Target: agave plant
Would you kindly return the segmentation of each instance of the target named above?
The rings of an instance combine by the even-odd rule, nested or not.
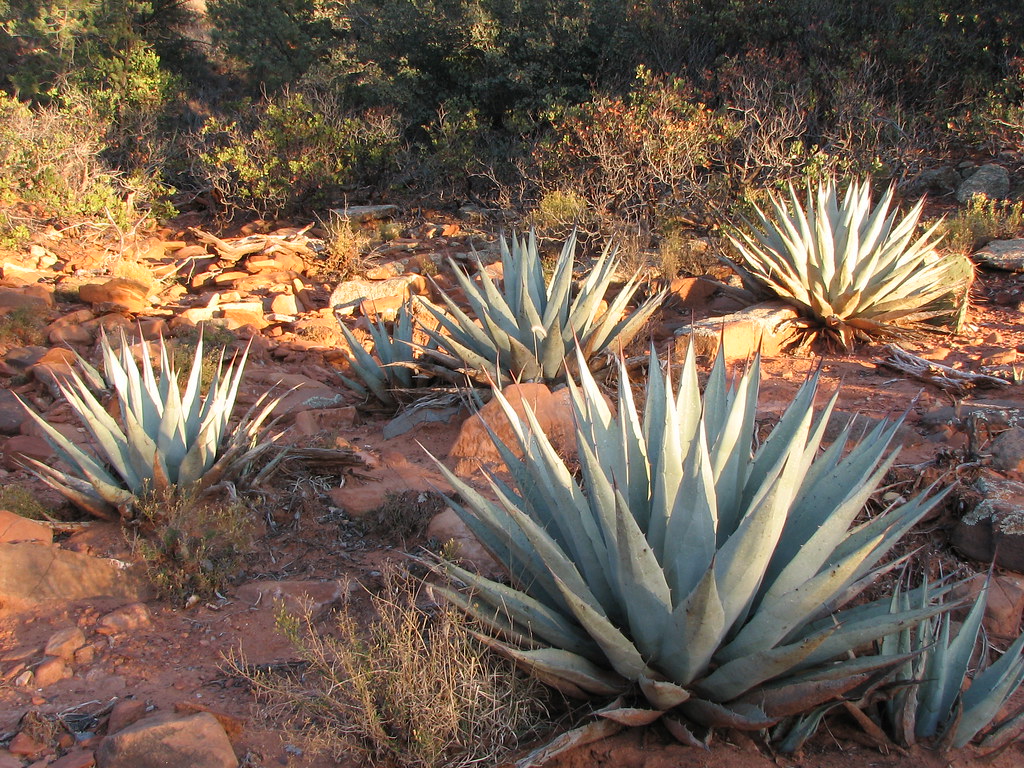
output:
[[[806,381],[768,438],[753,450],[759,363],[729,386],[722,356],[714,365],[702,401],[692,348],[674,392],[670,373],[660,373],[653,350],[642,419],[631,393],[624,362],[615,416],[584,365],[579,386],[570,381],[580,470],[578,478],[557,454],[531,413],[522,422],[498,392],[519,444],[517,452],[492,434],[513,484],[487,474],[493,500],[440,466],[464,503],[452,503],[459,515],[511,574],[512,586],[478,576],[448,562],[440,566],[470,591],[446,590],[446,595],[488,628],[494,646],[543,679],[572,695],[642,693],[649,713],[629,712],[629,723],[663,715],[674,734],[691,741],[697,726],[761,729],[829,701],[865,690],[908,658],[906,652],[854,654],[867,644],[935,613],[933,606],[894,609],[887,600],[848,605],[875,577],[900,561],[878,565],[902,535],[943,496],[928,490],[907,503],[858,521],[866,503],[895,458],[886,450],[900,424],[882,421],[849,450],[851,425],[819,456],[819,446],[836,398],[815,418],[813,409],[818,377]]]
[[[664,297],[664,293],[653,296],[627,316],[623,314],[640,285],[631,278],[606,309],[601,305],[619,265],[613,250],[607,247],[588,273],[578,291],[573,295],[573,266],[576,243],[575,232],[564,244],[550,280],[547,284],[535,233],[526,238],[513,237],[511,244],[501,239],[503,283],[500,289],[481,266],[479,285],[452,261],[454,274],[480,324],[475,323],[448,295],[441,293],[451,317],[425,303],[440,327],[425,330],[437,346],[468,367],[485,372],[493,380],[554,381],[565,376],[565,360],[578,342],[585,362],[608,348],[626,345],[650,317]]]
[[[414,369],[417,363],[414,351],[412,318],[406,304],[400,308],[394,327],[393,334],[389,334],[386,324],[380,319],[370,322],[370,332],[373,339],[375,356],[367,352],[344,323],[340,323],[342,331],[347,341],[350,352],[346,357],[359,382],[343,377],[348,386],[363,395],[372,394],[384,405],[392,408],[399,406],[394,394],[395,389],[411,389],[414,385]]]
[[[160,376],[155,373],[147,341],[142,342],[142,366],[138,366],[122,331],[120,351],[115,351],[105,335],[101,340],[105,379],[80,358],[86,378],[95,384],[109,383],[116,393],[121,415],[120,425],[101,404],[81,375],[74,371],[59,387],[84,426],[90,431],[102,459],[79,448],[25,404],[26,410],[41,428],[60,459],[72,470],[66,473],[34,460],[28,460],[36,475],[81,508],[98,517],[114,520],[131,516],[137,499],[149,493],[165,493],[188,488],[207,488],[256,456],[268,443],[256,445],[262,426],[279,400],[268,401],[267,393],[260,397],[233,430],[229,423],[248,352],[225,367],[222,353],[215,376],[204,397],[201,392],[203,341],[200,337],[184,391],[180,391],[177,372],[162,338],[160,342]]]
[[[884,712],[897,738],[908,746],[922,742],[960,749],[982,734],[979,746],[983,752],[997,751],[1024,732],[1024,708],[1018,707],[1016,713],[997,719],[1008,701],[1024,682],[1024,634],[1018,637],[998,660],[978,672],[964,691],[972,660],[978,650],[989,587],[987,582],[954,636],[951,626],[951,617],[948,611],[883,639],[882,653],[908,654],[913,656],[898,668],[896,679],[908,683],[884,703]],[[908,610],[915,604],[921,606],[942,597],[943,589],[929,588],[927,582],[915,594],[897,590],[893,598],[893,610]],[[987,650],[983,643],[980,656],[987,659]]]
[[[856,338],[897,333],[902,326],[943,317],[956,329],[963,322],[973,270],[966,259],[941,255],[936,251],[938,222],[919,237],[915,236],[924,201],[919,201],[903,219],[897,219],[897,211],[890,212],[894,191],[891,186],[873,209],[869,181],[853,182],[840,202],[835,180],[819,185],[814,200],[809,187],[805,208],[791,185],[787,199],[771,195],[771,217],[755,207],[757,223],[749,225],[753,234],[740,233],[740,239],[730,237],[742,263],[733,265],[750,287],[771,292],[809,316],[848,349]]]

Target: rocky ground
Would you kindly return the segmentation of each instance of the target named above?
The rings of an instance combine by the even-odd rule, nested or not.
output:
[[[470,476],[492,456],[480,427],[458,397],[441,392],[428,407],[394,416],[375,411],[341,383],[345,365],[339,319],[366,340],[367,317],[390,318],[409,295],[435,301],[435,283],[452,288],[445,259],[467,263],[474,250],[490,265],[498,256],[492,226],[468,210],[461,216],[406,223],[398,237],[380,245],[357,276],[339,285],[323,269],[326,253],[317,229],[260,223],[218,238],[194,220],[142,236],[55,227],[23,252],[5,253],[0,296],[0,490],[5,510],[0,512],[0,767],[144,766],[158,753],[182,765],[311,766],[335,764],[306,754],[302,742],[282,738],[273,722],[257,716],[251,691],[224,659],[264,668],[294,664],[296,651],[274,630],[275,605],[306,606],[322,621],[360,585],[374,589],[386,564],[424,545],[457,539],[464,558],[482,570],[495,567],[432,492],[445,486],[426,450]],[[1024,400],[1016,361],[1024,349],[1020,244],[994,247],[975,287],[970,321],[962,337],[928,336],[901,345],[926,365],[911,372],[897,350],[883,345],[861,347],[854,355],[783,350],[792,339],[776,327],[786,313],[775,306],[747,312],[733,293],[706,279],[678,279],[649,333],[664,356],[676,354],[693,337],[707,354],[722,339],[737,365],[761,342],[765,352],[761,413],[767,428],[808,373],[821,369],[825,395],[842,384],[839,411],[869,420],[906,414],[901,457],[881,493],[888,502],[936,479],[956,486],[948,502],[914,532],[910,543],[934,572],[984,572],[995,559],[997,584],[985,623],[996,645],[1019,633],[1024,600]],[[156,596],[133,531],[110,523],[77,519],[20,465],[24,456],[52,462],[53,452],[13,395],[22,398],[73,441],[87,441],[56,385],[75,363],[75,353],[93,360],[101,333],[188,340],[199,323],[232,332],[214,336],[231,349],[251,348],[241,404],[276,386],[286,394],[279,408],[284,443],[302,450],[252,497],[258,527],[250,552],[229,586],[210,597]],[[562,757],[559,765],[894,765],[906,757],[892,745],[880,747],[839,719],[797,759],[772,757],[758,742],[736,736],[704,755],[672,744],[656,729],[620,735]],[[567,429],[559,393],[528,385],[521,392],[555,433]],[[921,766],[971,764],[969,754],[945,758],[922,752],[913,758]],[[1015,746],[995,764],[1018,765],[1022,752]],[[26,519],[41,506],[53,520]],[[367,220],[393,212],[351,211]]]

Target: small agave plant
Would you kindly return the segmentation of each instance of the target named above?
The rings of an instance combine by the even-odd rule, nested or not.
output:
[[[202,341],[200,337],[184,391],[179,388],[177,371],[161,338],[159,377],[153,368],[148,343],[142,342],[142,366],[138,366],[122,331],[120,351],[115,351],[105,335],[101,341],[105,378],[80,359],[86,378],[95,385],[107,385],[115,391],[120,408],[121,424],[107,412],[81,375],[74,371],[59,388],[93,438],[102,459],[79,448],[25,404],[26,409],[70,472],[64,472],[33,460],[28,460],[36,475],[85,511],[103,519],[131,518],[137,501],[148,494],[209,487],[254,458],[270,443],[257,444],[262,426],[279,400],[269,401],[267,393],[259,398],[233,429],[229,424],[247,355],[224,367],[223,354],[205,396],[201,393]]]
[[[862,519],[864,506],[895,459],[887,450],[899,425],[882,421],[850,449],[850,425],[819,455],[819,447],[836,398],[814,417],[817,376],[805,383],[770,435],[754,449],[758,361],[730,387],[720,355],[701,398],[692,348],[683,365],[678,390],[652,353],[643,414],[636,407],[623,362],[616,412],[611,409],[582,362],[579,386],[570,381],[580,470],[576,475],[558,455],[531,413],[522,422],[498,392],[519,444],[516,451],[492,434],[513,483],[487,474],[492,499],[440,466],[463,502],[452,507],[511,574],[512,586],[478,576],[448,562],[440,566],[469,592],[447,589],[444,594],[488,628],[492,644],[531,672],[570,695],[639,696],[646,704],[603,715],[630,724],[661,718],[677,737],[695,744],[704,728],[725,727],[760,730],[839,698],[860,696],[906,660],[910,651],[862,652],[867,644],[911,626],[936,612],[935,606],[893,607],[888,599],[850,604],[872,581],[900,560],[879,565],[896,543],[943,495],[927,491],[906,503]]]
[[[919,743],[959,749],[976,740],[982,754],[997,751],[1024,733],[1024,708],[1018,707],[1016,712],[999,718],[1003,708],[1024,682],[1024,634],[1018,637],[996,661],[976,673],[965,691],[972,660],[978,650],[990,585],[986,584],[957,631],[953,632],[950,614],[946,612],[883,639],[881,653],[912,656],[897,669],[896,681],[904,683],[894,695],[883,703],[883,711],[897,739],[908,746]],[[947,590],[926,584],[914,594],[898,590],[893,598],[893,611],[903,611],[925,605]],[[982,644],[981,658],[987,658],[987,648]]]
[[[968,259],[936,252],[938,223],[917,238],[916,232],[924,201],[918,202],[902,220],[890,209],[894,192],[892,186],[872,209],[869,181],[853,182],[841,200],[834,179],[819,186],[815,197],[809,187],[805,206],[791,185],[787,198],[771,196],[772,216],[755,207],[756,221],[750,225],[751,235],[741,231],[739,238],[729,237],[741,260],[733,266],[751,289],[772,292],[804,313],[847,349],[857,339],[896,334],[909,325],[943,318],[956,331],[964,320],[973,272]]]
[[[454,274],[480,324],[473,321],[449,296],[441,294],[450,316],[425,304],[440,327],[425,330],[436,345],[469,368],[484,372],[494,381],[554,381],[565,377],[565,361],[578,343],[584,362],[603,351],[627,345],[664,299],[664,293],[653,296],[628,315],[623,316],[639,285],[635,279],[629,280],[606,309],[601,306],[619,264],[613,250],[608,247],[589,271],[578,291],[573,291],[573,267],[576,244],[575,232],[564,244],[549,283],[545,281],[544,268],[534,233],[527,238],[513,237],[510,245],[503,237],[501,243],[503,279],[500,289],[481,267],[479,285],[463,270],[452,262]]]
[[[373,339],[375,355],[367,352],[344,323],[340,323],[350,351],[346,356],[353,372],[359,381],[346,377],[342,377],[348,387],[365,396],[371,394],[384,405],[391,408],[397,408],[399,403],[395,395],[395,390],[410,389],[414,386],[414,375],[418,362],[414,353],[413,328],[412,318],[407,305],[403,305],[400,309],[391,335],[383,320],[370,321],[370,332]]]

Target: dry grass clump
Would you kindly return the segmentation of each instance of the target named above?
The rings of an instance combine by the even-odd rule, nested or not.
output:
[[[421,588],[408,576],[386,571],[382,590],[370,597],[376,620],[368,621],[349,603],[338,612],[331,635],[318,628],[309,614],[297,616],[281,611],[277,623],[308,667],[300,677],[285,677],[269,672],[251,672],[233,659],[234,669],[248,678],[276,724],[283,719],[294,733],[288,734],[311,751],[331,755],[335,760],[355,756],[371,765],[405,768],[460,768],[473,765],[493,765],[508,757],[517,746],[544,726],[547,713],[540,684],[518,674],[512,664],[494,655],[476,640],[466,618],[450,607],[419,606]]]
[[[341,281],[356,275],[363,267],[365,258],[373,246],[373,235],[358,224],[332,211],[329,219],[321,223],[327,234],[326,238],[327,252],[310,267],[314,276],[333,281]]]

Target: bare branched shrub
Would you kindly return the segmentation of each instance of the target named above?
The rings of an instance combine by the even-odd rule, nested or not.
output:
[[[281,610],[277,623],[307,666],[300,678],[248,672],[243,664],[233,659],[234,669],[248,678],[276,724],[284,719],[293,736],[313,752],[329,754],[336,759],[354,755],[370,764],[414,768],[457,768],[498,763],[545,724],[546,710],[539,685],[517,673],[512,664],[485,650],[462,615],[449,607],[419,606],[420,589],[410,577],[386,571],[382,590],[370,598],[376,617],[369,622],[348,602],[338,613],[330,635],[316,626],[310,615],[296,616]]]
[[[586,199],[591,210],[649,230],[667,208],[701,209],[709,202],[705,190],[708,172],[731,127],[721,117],[694,98],[684,81],[658,79],[641,67],[632,93],[626,98],[599,95],[590,102],[566,112],[555,119],[556,139],[537,149],[538,184],[545,192],[570,187]]]
[[[45,209],[64,215],[73,214],[114,216],[118,224],[126,224],[132,215],[131,206],[123,197],[117,174],[109,170],[100,157],[107,127],[88,102],[70,102],[62,107],[53,106],[34,108],[0,92],[0,201],[21,199],[41,205]]]

